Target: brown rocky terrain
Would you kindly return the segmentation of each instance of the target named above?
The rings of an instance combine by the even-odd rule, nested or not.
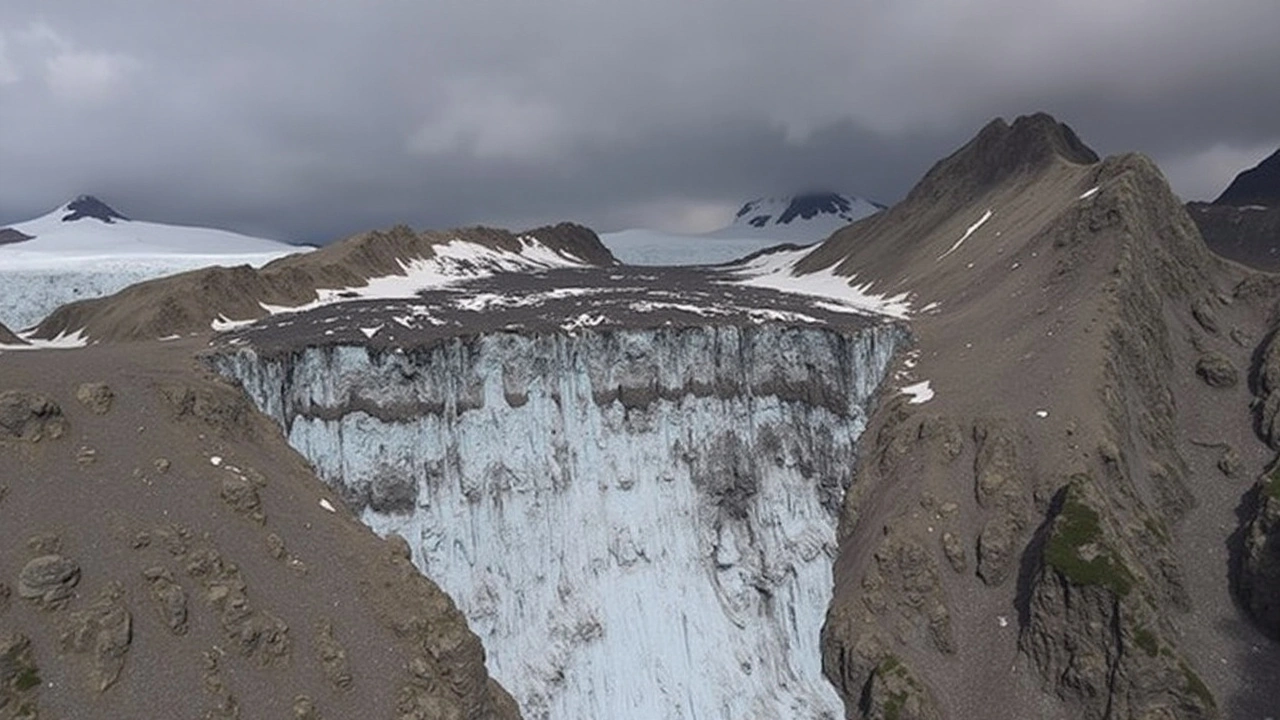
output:
[[[24,341],[16,335],[8,328],[2,324],[0,324],[0,345],[24,344]]]
[[[202,342],[110,344],[71,352],[9,352],[0,357],[0,524],[7,538],[0,560],[0,718],[517,718],[512,699],[485,674],[484,651],[449,598],[413,568],[405,544],[380,540],[355,519],[239,391],[208,375],[192,357]]]
[[[1249,490],[1272,454],[1254,433],[1250,376],[1255,351],[1274,315],[1274,284],[1213,256],[1154,164],[1140,155],[1096,159],[1069,129],[1045,115],[993,122],[966,146],[937,164],[900,205],[837,233],[798,266],[804,272],[832,267],[883,293],[913,292],[915,348],[903,361],[904,382],[928,380],[937,396],[922,405],[886,396],[860,441],[862,459],[844,505],[835,595],[824,633],[824,666],[854,718],[1168,718],[1263,717],[1280,706],[1270,687],[1280,669],[1280,653],[1236,608],[1227,574],[1242,564],[1244,603],[1275,620],[1276,515],[1268,486]],[[1237,506],[1251,523],[1240,531]]]
[[[317,299],[317,290],[361,287],[371,278],[405,274],[405,263],[435,257],[435,247],[459,239],[501,252],[518,253],[522,248],[520,237],[534,237],[551,250],[589,264],[606,265],[615,262],[591,230],[567,223],[516,234],[503,230],[478,227],[446,231],[416,232],[404,226],[356,235],[313,252],[283,257],[258,269],[247,266],[206,268],[137,284],[109,297],[78,301],[59,308],[36,327],[33,337],[46,339],[81,332],[83,337],[98,343],[160,338],[206,332],[215,319],[245,320],[262,318],[269,313],[261,305],[297,307]]]

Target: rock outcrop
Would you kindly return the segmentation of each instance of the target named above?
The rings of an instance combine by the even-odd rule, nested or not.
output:
[[[1254,489],[1246,499],[1247,514],[1242,527],[1242,552],[1236,578],[1236,589],[1241,603],[1258,626],[1272,638],[1280,641],[1280,481],[1273,472],[1259,480]]]
[[[30,442],[38,442],[42,440],[55,440],[63,436],[68,425],[60,406],[43,394],[27,391],[7,390],[0,393],[0,440],[18,440]]]

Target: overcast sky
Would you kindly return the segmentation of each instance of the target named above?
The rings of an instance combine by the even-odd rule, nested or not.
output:
[[[0,10],[0,225],[42,214],[79,192],[95,193],[126,214],[145,219],[213,225],[283,239],[319,241],[403,221],[420,228],[486,223],[517,227],[570,218],[605,231],[636,225],[688,231],[714,228],[746,198],[828,187],[891,204],[934,162],[968,139],[989,119],[1045,110],[1067,122],[1100,154],[1137,150],[1154,156],[1184,199],[1211,199],[1238,172],[1280,147],[1280,3],[1275,0],[533,0],[220,0],[213,2],[62,0],[5,0]]]

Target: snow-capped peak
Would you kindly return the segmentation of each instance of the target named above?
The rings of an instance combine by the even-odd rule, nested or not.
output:
[[[5,253],[0,254],[0,268],[16,258],[15,254],[52,253],[62,255],[125,256],[149,256],[183,254],[212,255],[297,252],[299,248],[287,244],[216,229],[173,225],[131,220],[94,196],[82,195],[40,217],[13,225],[6,229],[25,235],[28,239],[4,245]]]
[[[92,195],[81,195],[62,207],[58,212],[62,215],[61,222],[73,222],[84,219],[93,219],[104,223],[111,224],[118,220],[128,221],[129,219],[116,211],[105,203]]]
[[[786,197],[759,198],[745,203],[737,213],[731,225],[711,234],[721,237],[767,237],[781,241],[814,242],[824,239],[837,229],[882,210],[883,206],[864,199],[832,192],[812,192]]]
[[[755,227],[765,227],[769,225],[787,225],[794,221],[811,220],[821,215],[833,215],[847,222],[853,222],[870,213],[859,213],[859,205],[869,206],[872,213],[881,207],[858,198],[852,198],[836,193],[822,192],[797,195],[789,198],[762,198],[746,203],[735,216],[735,224],[745,224]]]
[[[15,329],[30,327],[62,303],[113,293],[135,282],[212,265],[261,265],[281,256],[310,249],[217,229],[163,224],[129,219],[94,196],[82,195],[35,219],[0,228],[0,286],[7,290],[0,302],[0,321]]]

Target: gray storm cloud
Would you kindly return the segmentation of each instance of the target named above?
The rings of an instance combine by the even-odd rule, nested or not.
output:
[[[1077,2],[846,0],[651,0],[645,3],[580,0],[437,0],[427,3],[308,1],[189,3],[10,0],[0,12],[0,223],[39,214],[79,191],[100,193],[136,217],[217,225],[289,239],[325,241],[360,229],[400,222],[436,227],[485,222],[512,225],[573,218],[606,229],[642,224],[669,227],[705,223],[747,197],[825,187],[894,202],[927,167],[995,116],[1048,110],[1074,126],[1100,153],[1139,150],[1156,157],[1184,197],[1212,197],[1239,170],[1280,146],[1280,92],[1271,76],[1280,63],[1280,7],[1274,0]]]

